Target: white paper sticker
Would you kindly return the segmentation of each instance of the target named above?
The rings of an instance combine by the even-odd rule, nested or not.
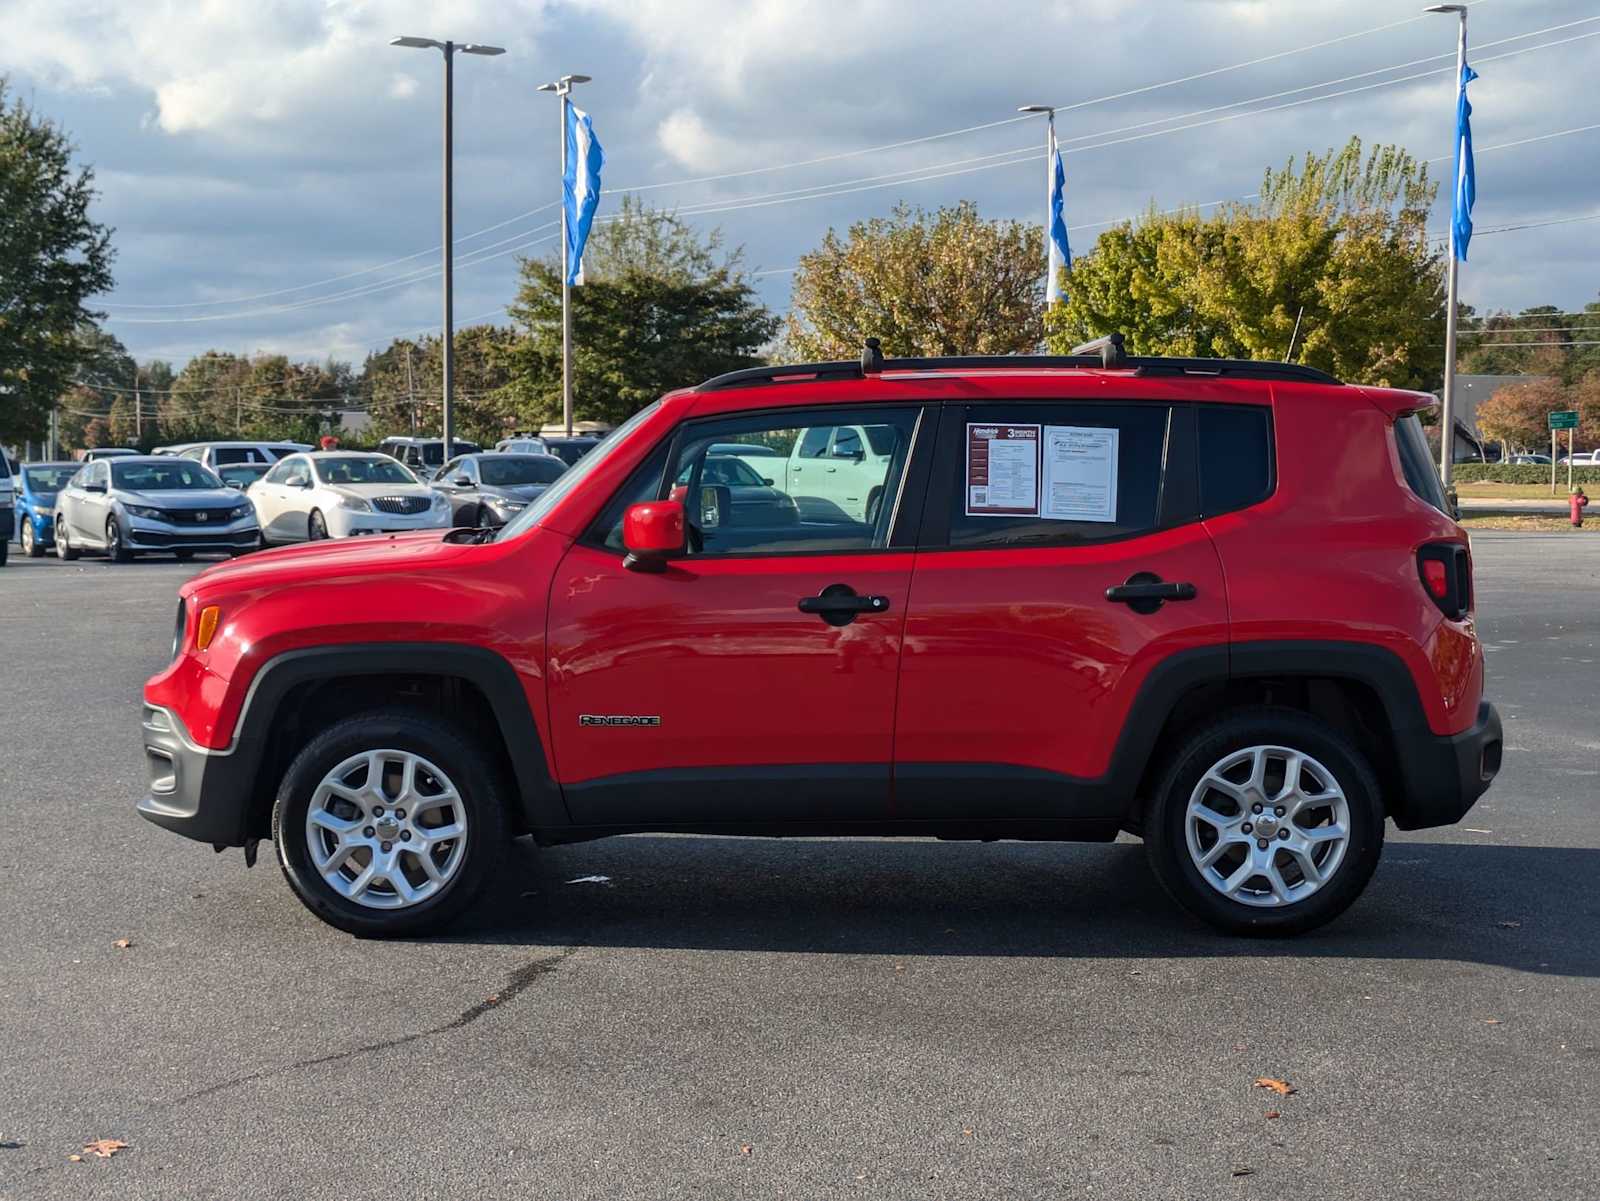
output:
[[[1117,469],[1120,430],[1113,428],[1056,426],[1045,426],[1044,431],[1042,516],[1047,519],[1079,521],[1112,522],[1116,520],[1118,488]]]
[[[1035,424],[989,423],[967,425],[965,513],[969,516],[1037,516],[1039,512],[1039,484],[1038,461],[1041,427]]]

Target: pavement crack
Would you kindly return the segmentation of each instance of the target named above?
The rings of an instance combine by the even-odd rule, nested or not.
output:
[[[234,1078],[176,1098],[170,1105],[181,1105],[296,1071],[326,1065],[401,1046],[423,1039],[461,1029],[471,1024],[492,1010],[499,1009],[529,987],[541,977],[553,973],[575,950],[569,946],[555,955],[535,960],[513,971],[505,983],[492,997],[467,1008],[451,1020],[423,1030],[362,1045],[339,1052],[294,1061],[282,1066]]]

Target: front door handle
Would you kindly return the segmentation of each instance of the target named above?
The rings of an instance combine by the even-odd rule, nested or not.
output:
[[[1164,582],[1155,573],[1141,572],[1130,576],[1124,584],[1110,586],[1105,591],[1105,596],[1108,601],[1128,604],[1133,611],[1143,614],[1155,613],[1166,601],[1186,601],[1195,599],[1198,591],[1192,582]]]
[[[820,616],[829,625],[839,627],[849,624],[860,614],[886,612],[889,608],[889,597],[878,595],[859,595],[849,585],[833,584],[824,588],[818,595],[800,598],[797,606],[800,612]]]

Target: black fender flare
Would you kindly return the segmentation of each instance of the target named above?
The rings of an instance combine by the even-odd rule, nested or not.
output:
[[[477,645],[441,642],[394,642],[326,645],[283,652],[264,663],[253,677],[234,727],[234,750],[239,769],[254,773],[269,749],[269,740],[285,698],[299,685],[348,677],[381,675],[459,678],[475,686],[487,700],[516,779],[511,782],[517,794],[516,825],[529,830],[569,823],[560,788],[555,781],[520,677],[510,661],[497,652]]]

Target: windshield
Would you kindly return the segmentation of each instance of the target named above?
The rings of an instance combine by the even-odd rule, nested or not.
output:
[[[445,461],[443,445],[442,441],[432,441],[421,444],[420,449],[423,463],[436,467],[442,465]],[[452,440],[453,457],[481,452],[481,447],[474,443],[464,441]]]
[[[74,464],[58,466],[29,466],[24,468],[24,476],[28,488],[35,493],[42,495],[49,495],[58,492],[77,471],[79,466]]]
[[[566,471],[566,463],[551,456],[532,456],[497,455],[480,458],[478,464],[483,484],[490,486],[511,486],[552,483]]]
[[[218,489],[223,487],[221,481],[204,466],[191,460],[171,459],[160,461],[124,462],[113,460],[111,464],[112,486],[117,489],[133,491],[173,491]]]
[[[269,469],[269,465],[260,463],[239,463],[220,466],[217,473],[226,484],[237,484],[246,487],[263,476]]]
[[[495,540],[516,537],[535,525],[565,497],[573,491],[614,453],[648,417],[658,409],[662,402],[658,399],[633,415],[594,449],[559,477],[557,481],[500,530]]]
[[[405,484],[412,485],[420,483],[416,476],[401,463],[386,457],[360,457],[351,456],[314,460],[317,476],[324,484]]]

